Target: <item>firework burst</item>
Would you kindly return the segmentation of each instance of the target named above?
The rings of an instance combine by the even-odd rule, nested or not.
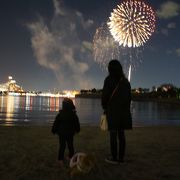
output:
[[[138,47],[144,45],[144,44],[150,37],[155,30],[155,13],[151,7],[143,2],[142,0],[125,0],[119,5],[118,5],[116,9],[115,8],[111,14],[111,15],[107,24],[114,39],[121,45],[125,47]]]

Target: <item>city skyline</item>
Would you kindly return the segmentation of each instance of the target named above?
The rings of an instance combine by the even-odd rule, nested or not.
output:
[[[66,89],[89,89],[94,88],[101,89],[107,72],[101,68],[94,60],[92,49],[93,39],[96,29],[106,22],[112,11],[121,1],[114,0],[110,2],[103,0],[97,2],[93,0],[89,2],[85,0],[68,0],[64,1],[58,0],[45,0],[33,1],[14,0],[11,4],[6,1],[2,1],[0,15],[2,28],[0,30],[0,37],[1,39],[0,50],[1,48],[0,57],[1,66],[0,71],[0,82],[6,82],[8,76],[12,75],[25,90],[33,90],[41,91],[57,89],[61,90]],[[154,0],[146,2],[153,7],[156,12],[156,31],[145,45],[141,53],[141,57],[135,70],[132,71],[131,84],[132,88],[139,88],[137,87],[150,88],[153,86],[159,86],[165,83],[171,83],[180,88],[179,70],[180,64],[180,51],[179,32],[180,31],[179,20],[180,5],[177,0],[169,1],[161,0],[157,2]]]
[[[12,92],[19,93],[17,92],[21,93],[19,94],[28,92],[35,93],[42,93],[42,92],[38,90],[38,91],[33,90],[23,89],[23,85],[21,85],[17,84],[15,79],[11,76],[8,76],[7,81],[2,83],[1,81],[0,84],[0,93]],[[158,87],[159,88],[165,87],[165,88],[163,88],[166,92],[166,85],[167,86],[171,88],[176,88],[180,89],[180,87],[174,86],[173,84],[169,83],[164,83],[157,86],[153,86],[149,88],[143,87],[138,87],[132,88],[132,91],[137,91],[137,92],[142,90],[144,92],[150,92],[157,91]],[[70,92],[73,92],[75,94],[79,93],[81,91],[93,92],[94,91],[100,91],[103,89],[97,89],[94,87],[93,87],[89,89],[70,89],[62,90],[60,91],[59,89],[47,90],[46,91],[50,93],[53,92],[54,94],[61,93],[59,92],[67,94]]]

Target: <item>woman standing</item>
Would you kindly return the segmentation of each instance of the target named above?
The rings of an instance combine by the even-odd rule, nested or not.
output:
[[[110,138],[111,156],[106,158],[105,161],[113,164],[117,164],[124,161],[124,159],[126,144],[125,134],[124,130],[128,129],[132,129],[132,119],[130,110],[131,98],[131,87],[129,82],[125,76],[121,65],[119,61],[117,60],[111,60],[109,63],[108,67],[109,75],[105,78],[102,95],[101,101],[102,103],[102,108],[104,109],[104,113],[107,115],[108,125],[108,129],[110,133]]]

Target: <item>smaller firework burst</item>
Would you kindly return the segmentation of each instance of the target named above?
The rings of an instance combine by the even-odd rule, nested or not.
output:
[[[120,51],[120,49],[118,43],[116,43],[111,35],[110,34],[107,25],[103,25],[97,29],[95,35],[94,34],[93,47],[93,53],[95,61],[100,64],[100,66],[104,69],[108,68],[107,67],[108,62],[112,59],[119,59]]]
[[[121,4],[117,6],[117,8],[113,10],[109,19],[108,26],[112,35],[115,40],[115,41],[119,42],[119,45],[123,45],[125,47],[138,47],[144,45],[144,44],[150,37],[155,30],[155,13],[151,7],[143,2],[142,0],[126,0],[121,3]]]
[[[130,80],[132,75],[132,71],[136,70],[136,69],[142,61],[142,55],[143,47],[133,48],[126,48],[122,46],[119,46],[118,42],[114,41],[114,39],[110,33],[106,23],[104,24],[102,24],[99,28],[98,27],[94,36],[93,43],[93,54],[95,62],[99,64],[102,70],[107,70],[108,64],[110,60],[115,59],[119,60],[123,67],[123,69],[125,73],[129,80]]]
[[[129,83],[131,79],[131,64],[129,67],[128,77]]]

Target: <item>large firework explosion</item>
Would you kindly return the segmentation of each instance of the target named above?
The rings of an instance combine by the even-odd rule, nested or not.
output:
[[[113,37],[119,44],[119,45],[123,45],[125,47],[138,47],[144,45],[144,44],[150,37],[154,31],[155,29],[155,13],[151,7],[141,0],[126,0],[121,3],[121,4],[117,6],[117,8],[113,10],[109,19],[108,24],[110,31]]]

